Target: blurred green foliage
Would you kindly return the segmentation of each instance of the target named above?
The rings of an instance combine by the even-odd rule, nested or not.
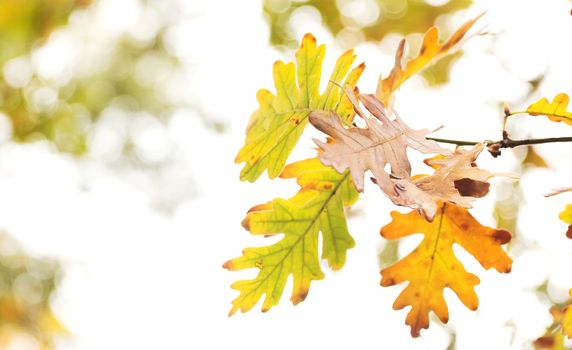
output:
[[[344,49],[350,48],[362,41],[380,42],[386,35],[394,33],[405,35],[416,33],[423,33],[444,16],[454,13],[470,6],[473,0],[453,0],[445,1],[438,5],[434,5],[424,0],[270,0],[264,0],[264,11],[270,26],[270,40],[273,45],[294,47],[299,39],[295,37],[293,28],[296,24],[295,17],[303,13],[318,14],[324,27],[334,35]],[[453,63],[462,55],[458,52],[441,60],[421,73],[429,85],[439,85],[449,81],[449,70]],[[416,52],[420,42],[410,42],[410,52]],[[447,34],[447,28],[441,28]]]
[[[435,23],[439,16],[450,14],[456,11],[467,8],[473,0],[450,0],[441,5],[432,5],[422,0],[339,0],[335,1],[327,0],[309,0],[305,1],[287,0],[264,0],[264,10],[270,24],[270,40],[273,45],[284,45],[295,46],[299,38],[292,37],[292,29],[289,22],[293,15],[302,8],[309,6],[317,10],[321,16],[324,25],[332,34],[336,35],[347,29],[362,32],[366,41],[381,41],[388,33],[399,33],[404,35],[412,33],[422,33]],[[374,19],[365,23],[355,16],[364,11],[377,14]]]
[[[26,141],[46,138],[54,143],[60,151],[80,155],[86,152],[90,128],[98,119],[102,111],[111,106],[127,111],[144,112],[159,118],[173,106],[164,92],[153,80],[157,69],[168,75],[177,70],[178,60],[165,49],[162,40],[167,23],[160,18],[153,23],[158,25],[152,37],[139,42],[124,31],[116,35],[102,35],[91,43],[90,30],[97,30],[95,22],[93,29],[89,27],[94,20],[98,1],[82,0],[33,0],[29,1],[0,1],[0,110],[11,122],[12,134],[15,140]],[[57,60],[62,60],[67,76],[52,79],[42,74],[42,64],[49,65],[38,55],[44,48],[54,46],[54,37],[61,33],[65,40],[73,39],[74,49],[80,52],[74,57],[68,56],[66,52],[58,52]],[[104,51],[101,59],[81,56],[90,54],[81,50],[89,50],[91,46],[100,45],[99,51]],[[74,13],[82,12],[81,24],[69,29],[69,20]],[[141,71],[146,69],[149,79],[141,79]],[[152,6],[144,2],[141,7]],[[83,34],[85,41],[78,40]]]
[[[20,56],[28,56],[32,48],[36,45],[40,45],[46,41],[51,33],[59,26],[66,24],[70,14],[75,9],[82,8],[89,5],[90,0],[29,0],[25,1],[0,1],[0,67],[4,67],[10,59]],[[28,107],[25,90],[15,88],[9,85],[4,78],[4,71],[0,83],[0,98],[2,112],[6,114],[11,121],[14,134],[17,138],[24,138],[35,131],[53,129],[56,124],[61,123],[61,119],[67,119],[69,124],[69,114],[63,109],[59,109],[65,116],[59,116],[48,123],[43,119],[47,117],[43,112],[33,113]],[[79,145],[73,145],[78,152],[83,148]]]
[[[0,1],[0,63],[4,63],[11,58],[28,52],[32,47],[36,43],[44,41],[55,28],[66,23],[71,12],[75,9],[87,6],[92,1],[88,0],[37,0],[15,1]]]
[[[67,334],[67,331],[55,317],[50,307],[50,299],[56,287],[59,271],[59,266],[55,261],[48,259],[41,259],[27,256],[17,242],[6,233],[0,231],[0,348],[6,348],[18,338],[32,338],[39,349],[49,349],[53,348],[54,334]]]

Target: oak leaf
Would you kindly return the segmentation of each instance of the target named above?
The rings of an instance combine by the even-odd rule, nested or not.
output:
[[[387,106],[391,99],[392,93],[400,87],[402,83],[421,70],[440,58],[452,52],[461,45],[464,41],[465,36],[475,23],[484,13],[466,22],[450,36],[448,40],[440,45],[440,34],[438,26],[431,27],[425,34],[423,40],[418,56],[407,61],[404,68],[402,62],[406,43],[405,38],[401,40],[397,49],[395,59],[395,63],[393,68],[387,77],[379,79],[376,92],[376,96]],[[480,31],[475,34],[481,34]]]
[[[420,210],[428,221],[432,221],[435,215],[440,202],[449,202],[465,208],[471,208],[474,200],[485,196],[489,191],[490,184],[487,182],[491,177],[501,175],[514,177],[510,174],[496,174],[476,166],[475,161],[486,145],[481,143],[476,145],[470,150],[456,150],[454,154],[447,156],[439,156],[424,162],[435,169],[434,174],[410,179],[394,180],[395,184],[396,195],[389,198],[396,204]]]
[[[475,311],[478,306],[478,298],[473,287],[481,281],[477,276],[466,271],[460,261],[455,257],[452,247],[453,243],[457,243],[475,257],[485,269],[493,268],[502,273],[510,272],[512,261],[500,246],[510,241],[511,235],[508,231],[482,226],[466,209],[446,203],[440,205],[440,209],[434,221],[430,222],[415,211],[405,214],[393,211],[391,215],[393,221],[381,229],[381,235],[387,239],[397,239],[417,233],[424,233],[424,239],[416,249],[404,258],[393,265],[381,271],[381,285],[385,287],[409,281],[408,285],[400,294],[392,306],[396,310],[411,306],[405,322],[411,327],[411,336],[419,337],[420,330],[429,326],[429,312],[433,311],[442,322],[447,323],[449,316],[443,293],[445,287],[453,290],[466,307]]]
[[[344,84],[353,88],[365,68],[363,63],[349,71],[356,57],[352,50],[347,51],[339,57],[330,78],[330,82],[323,94],[318,93],[321,79],[322,63],[325,53],[325,45],[316,46],[316,39],[310,34],[306,34],[296,54],[296,64],[277,61],[273,67],[276,95],[265,89],[258,90],[257,97],[260,108],[251,115],[244,145],[235,158],[236,163],[246,162],[239,178],[244,181],[255,181],[267,168],[270,179],[278,176],[284,167],[288,157],[308,123],[308,117],[311,111],[320,110],[333,110],[349,122],[354,114],[350,101],[335,84]]]
[[[384,192],[391,196],[393,192],[393,183],[385,168],[388,163],[391,168],[391,175],[397,178],[408,178],[411,174],[411,165],[407,157],[406,148],[410,147],[424,153],[436,153],[449,154],[450,151],[439,146],[437,142],[424,138],[430,132],[426,129],[420,130],[415,130],[406,125],[396,112],[394,121],[389,118],[383,105],[374,95],[359,95],[359,99],[374,117],[368,117],[360,110],[357,101],[353,101],[357,114],[364,118],[367,128],[351,127],[346,127],[339,116],[334,112],[311,112],[309,121],[318,129],[333,138],[335,142],[327,143],[318,140],[314,140],[323,152],[318,155],[323,164],[332,166],[341,173],[349,168],[357,190],[361,192],[364,187],[364,172],[370,169],[378,184]]]
[[[277,198],[271,202],[253,207],[249,212],[243,222],[243,226],[255,235],[268,235],[283,234],[283,238],[271,246],[244,249],[242,256],[228,261],[223,266],[230,270],[238,270],[250,268],[259,268],[258,275],[253,280],[244,280],[233,283],[232,288],[241,292],[233,302],[229,315],[233,314],[238,310],[245,312],[249,310],[266,294],[261,310],[266,311],[279,302],[289,275],[293,276],[293,288],[291,300],[295,305],[304,300],[307,295],[312,281],[323,279],[324,275],[320,267],[318,248],[318,234],[322,233],[322,256],[333,270],[340,269],[345,263],[347,250],[353,247],[355,243],[348,231],[344,208],[350,206],[357,200],[358,194],[352,183],[349,172],[340,173],[329,167],[322,165],[316,157],[288,165],[280,176],[284,178],[296,178],[301,190],[294,196],[288,200]]]
[[[564,93],[560,93],[554,97],[551,103],[545,97],[532,104],[527,107],[526,112],[531,115],[535,116],[542,115],[547,116],[550,120],[555,122],[559,122],[563,121],[567,124],[572,125],[572,112],[566,111],[569,103],[569,99],[568,95]]]

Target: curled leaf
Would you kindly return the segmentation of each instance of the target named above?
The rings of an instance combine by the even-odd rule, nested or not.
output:
[[[318,129],[333,138],[335,142],[327,143],[317,140],[313,140],[324,151],[318,155],[323,164],[332,166],[340,172],[349,169],[358,191],[363,191],[365,171],[371,170],[379,185],[390,196],[393,192],[393,184],[384,167],[389,164],[391,168],[391,175],[398,178],[410,177],[411,171],[411,165],[407,157],[406,148],[410,147],[424,153],[435,153],[450,154],[449,150],[441,147],[434,141],[424,138],[430,131],[426,129],[420,130],[415,130],[406,125],[396,113],[394,121],[388,117],[384,105],[373,95],[359,95],[360,100],[373,117],[366,117],[354,100],[354,105],[358,114],[364,116],[367,128],[351,127],[347,128],[337,114],[333,112],[312,112],[310,116],[310,122]]]
[[[429,326],[429,314],[432,310],[442,322],[446,323],[449,318],[448,309],[443,296],[444,287],[453,290],[466,307],[475,311],[478,306],[478,298],[473,287],[481,282],[477,276],[466,271],[461,263],[454,255],[452,245],[457,243],[475,257],[485,269],[493,268],[502,273],[510,272],[512,261],[500,246],[511,240],[510,232],[483,226],[463,208],[451,204],[441,203],[437,216],[432,223],[415,211],[406,214],[391,212],[392,222],[381,229],[381,235],[387,239],[397,239],[416,233],[424,233],[424,239],[416,249],[404,258],[393,265],[381,271],[381,285],[386,287],[408,281],[408,285],[400,294],[392,306],[396,310],[411,306],[405,322],[411,327],[411,335],[418,338],[420,330]]]
[[[490,185],[487,181],[492,177],[500,175],[514,177],[512,174],[496,174],[476,166],[475,161],[485,147],[483,143],[475,145],[471,150],[457,150],[452,155],[430,159],[425,162],[436,170],[434,174],[413,179],[395,180],[396,196],[390,197],[395,204],[411,207],[422,212],[427,220],[432,221],[434,217],[440,202],[449,202],[465,208],[471,208],[473,200],[483,197],[488,194]]]

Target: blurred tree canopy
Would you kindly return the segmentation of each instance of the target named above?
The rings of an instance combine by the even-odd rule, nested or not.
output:
[[[28,95],[24,89],[26,86],[24,81],[8,83],[5,75],[11,75],[8,69],[16,69],[20,71],[20,80],[27,80],[31,81],[30,72],[22,72],[26,68],[14,61],[13,67],[6,67],[6,63],[18,56],[28,56],[34,45],[45,43],[49,36],[57,27],[67,23],[71,11],[89,5],[90,0],[58,0],[54,1],[42,0],[32,0],[28,1],[4,1],[0,3],[0,65],[3,69],[0,87],[2,110],[11,121],[14,133],[17,138],[24,138],[32,132],[46,128],[55,123],[44,120],[40,120],[43,113],[32,113],[27,106]],[[77,145],[78,151],[81,146]]]
[[[0,110],[9,121],[5,127],[9,128],[15,140],[22,141],[41,139],[45,138],[53,142],[59,150],[78,155],[86,152],[90,128],[104,110],[111,106],[124,112],[143,112],[160,119],[176,104],[165,85],[172,84],[172,77],[177,75],[178,61],[173,54],[166,49],[163,37],[168,25],[172,25],[176,11],[166,8],[156,1],[148,1],[140,4],[139,13],[134,23],[119,30],[106,28],[101,13],[102,1],[78,0],[33,0],[29,1],[5,1],[0,4]],[[131,20],[119,18],[120,26]]]
[[[397,34],[406,35],[424,32],[430,27],[445,16],[467,8],[471,5],[472,0],[429,1],[421,0],[338,0],[334,1],[324,0],[264,0],[263,4],[265,13],[270,27],[270,42],[274,45],[294,48],[299,40],[292,29],[296,24],[296,17],[307,15],[321,18],[322,23],[335,37],[343,49],[351,48],[364,41],[379,42],[388,34]],[[462,55],[458,52],[433,65],[422,73],[428,84],[436,85],[448,82],[449,67]],[[414,40],[409,40],[411,47],[409,52],[414,52],[421,43]]]
[[[338,0],[334,1],[324,0],[264,0],[264,11],[269,21],[271,30],[271,44],[296,46],[298,38],[293,37],[289,22],[296,13],[313,8],[319,12],[325,26],[332,34],[337,35],[346,30],[362,32],[364,40],[371,41],[380,41],[386,35],[390,33],[410,34],[424,32],[435,23],[438,17],[466,8],[471,4],[473,0],[459,0],[439,1],[440,5],[433,5],[434,1],[414,0]]]

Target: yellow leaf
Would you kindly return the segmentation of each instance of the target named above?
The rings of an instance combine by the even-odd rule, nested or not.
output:
[[[567,204],[564,211],[563,211],[559,214],[559,218],[566,223],[569,224],[568,231],[567,229],[566,236],[571,239],[572,239],[572,204]]]
[[[510,241],[511,235],[508,231],[495,229],[483,226],[463,208],[450,204],[442,204],[439,211],[433,222],[428,221],[416,211],[404,214],[395,211],[391,213],[392,221],[381,229],[381,235],[387,239],[397,239],[416,233],[424,233],[424,239],[414,251],[393,265],[381,271],[381,285],[385,287],[409,281],[408,285],[401,293],[393,304],[394,309],[401,309],[408,305],[412,307],[406,318],[406,324],[410,326],[412,337],[418,337],[420,330],[429,326],[429,312],[433,311],[443,323],[447,323],[449,316],[443,293],[444,288],[451,288],[465,305],[472,310],[476,310],[478,306],[478,299],[473,287],[481,281],[476,275],[467,272],[461,263],[454,255],[452,247],[453,243],[457,243],[475,257],[485,269],[494,268],[500,272],[506,273],[510,272],[512,261],[500,246]]]
[[[402,83],[421,70],[425,68],[436,60],[452,52],[454,48],[458,47],[467,33],[475,23],[483,14],[482,14],[466,22],[442,44],[440,44],[440,37],[439,28],[436,26],[431,27],[425,34],[418,56],[409,60],[403,69],[402,62],[406,40],[402,39],[396,52],[395,63],[393,68],[389,75],[384,79],[380,78],[377,86],[376,95],[387,107],[391,99],[392,93],[400,87]]]
[[[545,97],[536,102],[530,105],[526,110],[527,113],[534,116],[542,115],[547,116],[550,120],[555,122],[559,122],[563,121],[567,124],[572,125],[572,112],[566,111],[566,109],[569,103],[569,99],[568,95],[564,93],[560,93],[554,97],[553,101],[549,102]]]
[[[258,90],[257,97],[259,108],[250,118],[245,143],[235,159],[236,163],[246,163],[241,172],[241,180],[254,182],[266,169],[270,178],[274,178],[280,174],[287,160],[308,122],[310,112],[320,110],[334,110],[348,123],[354,114],[352,105],[336,84],[341,84],[353,88],[365,68],[363,63],[349,71],[356,57],[352,50],[347,51],[339,57],[330,78],[330,82],[323,94],[319,94],[319,85],[321,80],[322,62],[325,52],[325,45],[316,46],[316,39],[310,34],[306,34],[296,54],[296,65],[279,61],[274,64],[273,71],[276,95],[265,89]]]
[[[562,330],[565,336],[569,338],[572,338],[572,308],[569,304],[568,306],[564,308],[563,313],[562,326]],[[571,297],[572,295],[572,288],[570,291]]]
[[[309,290],[311,281],[323,279],[324,275],[319,265],[318,239],[319,231],[322,235],[322,259],[326,260],[331,268],[335,270],[340,269],[345,263],[347,250],[353,247],[355,243],[348,231],[344,208],[351,205],[357,200],[358,194],[352,183],[349,172],[340,173],[329,167],[322,165],[316,157],[294,163],[286,167],[280,176],[284,178],[296,178],[298,183],[302,188],[297,194],[288,200],[277,198],[270,203],[256,206],[250,210],[243,222],[243,226],[255,235],[268,235],[283,234],[283,238],[272,245],[245,249],[242,256],[228,261],[223,266],[231,271],[252,268],[259,268],[257,278],[250,280],[244,280],[233,283],[232,288],[240,291],[240,295],[234,300],[229,316],[240,310],[244,312],[249,310],[266,294],[261,310],[266,311],[279,302],[288,278],[292,275],[294,284],[291,299],[294,305],[304,300]]]

